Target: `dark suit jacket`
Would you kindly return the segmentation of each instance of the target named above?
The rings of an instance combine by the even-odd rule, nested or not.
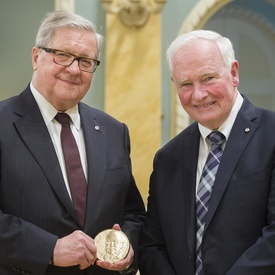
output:
[[[129,154],[130,148],[130,142],[127,127],[101,111],[89,107],[82,103],[78,104],[83,129],[86,148],[88,167],[88,195],[85,227],[81,228],[66,189],[62,174],[52,141],[37,104],[32,95],[28,86],[25,91],[19,95],[0,103],[0,231],[0,275],[30,274],[38,275],[47,274],[70,275],[84,274],[109,275],[119,273],[109,271],[93,266],[84,271],[80,271],[78,267],[64,268],[48,267],[48,263],[53,251],[57,239],[67,235],[76,230],[82,230],[93,238],[101,231],[112,227],[114,223],[119,223],[124,231],[128,236],[137,256],[137,250],[140,227],[144,214],[144,205],[131,172],[131,166]],[[99,130],[95,130],[95,126],[99,126]]]
[[[204,275],[275,275],[275,147],[275,113],[254,107],[245,97],[241,110],[238,114],[230,135],[217,173],[209,208],[202,245],[203,249],[202,254],[204,269]],[[148,200],[148,210],[141,239],[140,260],[140,267],[141,275],[193,275],[195,262],[196,230],[195,197],[196,175],[200,134],[197,123],[193,123],[161,149],[156,155],[154,161],[154,167],[150,183],[150,192]]]

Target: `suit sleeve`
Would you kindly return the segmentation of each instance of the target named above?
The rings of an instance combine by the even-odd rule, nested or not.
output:
[[[1,265],[11,266],[15,270],[23,272],[28,272],[31,274],[35,274],[39,275],[45,274],[48,267],[48,264],[53,252],[55,244],[57,240],[57,236],[53,235],[34,225],[13,216],[8,215],[0,211],[0,261]]]
[[[245,251],[234,264],[226,274],[227,275],[248,275],[271,274],[275,274],[275,259],[274,255],[275,251],[275,168],[273,168],[271,175],[269,196],[267,208],[267,225],[262,229],[262,233],[258,240]],[[275,162],[272,166],[275,167]],[[250,214],[253,215],[253,213]]]
[[[169,258],[167,249],[160,222],[158,213],[159,213],[157,198],[157,173],[155,172],[156,166],[156,158],[155,156],[154,165],[154,170],[150,178],[150,184],[148,202],[147,211],[146,215],[145,222],[142,228],[142,233],[140,243],[140,253],[139,266],[141,275],[176,275]]]
[[[135,260],[130,270],[133,270],[133,274],[135,274],[137,269],[138,254],[139,248],[139,241],[141,226],[144,219],[145,213],[144,203],[135,182],[135,180],[132,174],[131,162],[130,157],[130,141],[128,129],[126,125],[124,125],[125,135],[125,147],[126,157],[128,160],[128,167],[130,183],[127,192],[125,201],[122,221],[121,226],[122,230],[128,237],[133,248],[135,255]]]

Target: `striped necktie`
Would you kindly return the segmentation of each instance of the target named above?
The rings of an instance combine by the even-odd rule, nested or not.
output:
[[[211,148],[209,153],[204,167],[202,173],[197,192],[196,199],[197,226],[197,233],[196,264],[196,275],[203,275],[203,270],[201,248],[205,222],[206,215],[208,211],[209,201],[210,199],[215,178],[220,162],[223,152],[222,147],[225,137],[221,132],[217,131],[212,131],[207,137],[211,143]]]

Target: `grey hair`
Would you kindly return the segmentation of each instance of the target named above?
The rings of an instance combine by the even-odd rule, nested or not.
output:
[[[172,42],[167,50],[166,55],[168,64],[170,71],[171,75],[173,71],[173,60],[175,55],[180,49],[186,45],[188,45],[192,40],[197,39],[203,39],[207,40],[212,41],[216,44],[221,54],[221,56],[223,60],[226,67],[230,68],[232,64],[232,63],[235,59],[235,55],[232,43],[231,42],[228,38],[222,36],[218,33],[213,31],[207,30],[196,30],[181,35],[179,36]]]
[[[88,20],[81,16],[70,12],[64,11],[55,11],[47,14],[45,18],[42,21],[37,33],[35,44],[36,47],[47,47],[52,40],[56,30],[63,28],[73,28],[81,30],[85,30],[90,32],[95,35],[96,39],[97,50],[96,57],[98,60],[100,53],[100,49],[103,43],[103,36],[98,33],[94,24]]]

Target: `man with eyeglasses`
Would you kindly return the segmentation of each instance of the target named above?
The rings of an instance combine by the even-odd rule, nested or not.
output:
[[[33,78],[31,82],[21,94],[0,103],[0,274],[13,275],[18,273],[39,275],[48,274],[69,275],[94,274],[98,275],[135,274],[137,269],[136,259],[140,226],[144,217],[144,205],[131,171],[130,150],[130,140],[127,126],[103,112],[88,106],[80,101],[86,94],[90,86],[93,74],[97,69],[102,37],[91,22],[76,14],[61,11],[49,13],[42,23],[37,33],[36,44],[32,51]],[[94,239],[96,235],[102,231],[111,228],[124,231],[130,242],[130,248],[126,258],[115,263],[101,261],[97,259],[97,249]]]

